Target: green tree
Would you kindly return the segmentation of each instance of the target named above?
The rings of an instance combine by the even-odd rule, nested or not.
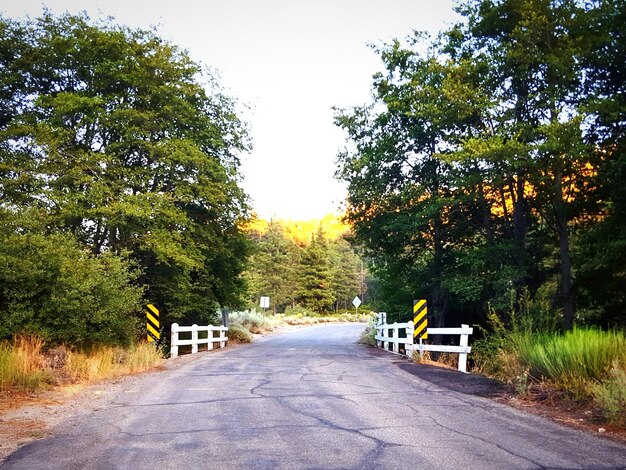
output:
[[[302,250],[298,275],[298,288],[296,298],[299,303],[306,308],[319,313],[327,313],[331,311],[335,298],[332,288],[332,271],[330,262],[328,242],[320,225],[316,234],[312,236],[311,243]]]
[[[95,344],[126,345],[137,339],[140,332],[140,317],[136,314],[141,305],[143,289],[134,285],[138,275],[137,271],[130,268],[127,260],[110,252],[97,256],[78,244],[70,233],[57,233],[47,234],[38,227],[39,223],[21,220],[13,214],[2,212],[0,217],[0,309],[4,320],[0,324],[0,339],[7,339],[18,333],[31,333],[39,335],[52,344],[69,344],[80,347],[88,347]],[[27,218],[35,218],[39,213],[29,213]]]
[[[248,283],[248,299],[251,306],[257,306],[260,296],[270,296],[272,312],[276,313],[284,311],[284,308],[293,303],[295,299],[296,270],[299,256],[299,250],[293,241],[286,236],[284,227],[279,221],[271,221],[268,226],[267,232],[260,236],[255,245],[254,251],[249,260],[246,276]]]
[[[331,288],[335,298],[335,309],[352,307],[351,303],[356,294],[361,295],[361,272],[363,264],[360,258],[351,247],[348,241],[343,238],[339,239],[329,243],[330,258],[331,266]]]
[[[240,276],[248,249],[239,223],[247,215],[245,196],[238,185],[238,154],[248,148],[245,128],[236,116],[234,102],[220,91],[218,84],[177,47],[162,40],[154,32],[128,29],[106,21],[94,23],[85,15],[54,17],[48,13],[39,19],[18,24],[5,20],[0,21],[4,39],[0,44],[2,64],[0,106],[0,205],[17,213],[30,207],[41,208],[53,230],[71,233],[94,254],[126,252],[141,267],[140,284],[146,287],[146,296],[170,318],[185,318],[191,322],[208,318],[218,305],[237,305],[244,290]]]

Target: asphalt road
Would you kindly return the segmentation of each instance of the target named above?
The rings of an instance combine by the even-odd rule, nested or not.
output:
[[[476,397],[418,378],[405,368],[406,362],[393,355],[354,344],[363,325],[329,325],[303,329],[263,339],[251,345],[202,354],[182,366],[140,378],[118,392],[107,408],[81,415],[54,430],[53,436],[27,445],[8,457],[1,469],[111,469],[185,469],[530,469],[543,468],[576,469],[626,468],[626,447],[552,423],[542,418],[528,415],[484,398]]]

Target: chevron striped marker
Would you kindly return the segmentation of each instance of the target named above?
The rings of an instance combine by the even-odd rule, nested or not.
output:
[[[159,310],[155,306],[151,304],[147,304],[146,317],[147,339],[148,342],[155,342],[160,340],[160,333]]]
[[[413,319],[414,327],[414,333],[413,331],[414,338],[421,339],[428,339],[427,326],[428,325],[427,318],[427,302],[424,298],[420,300],[414,300],[413,307],[414,321]]]

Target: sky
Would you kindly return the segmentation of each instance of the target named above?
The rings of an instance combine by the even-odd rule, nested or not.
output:
[[[250,197],[253,210],[262,218],[306,220],[340,212],[346,193],[345,185],[334,179],[336,155],[345,146],[346,136],[333,123],[332,106],[342,108],[365,104],[371,100],[372,74],[383,69],[379,58],[367,44],[380,45],[395,38],[403,39],[414,30],[424,30],[435,34],[458,19],[452,8],[453,0],[129,0],[0,0],[0,11],[11,18],[36,17],[41,13],[44,4],[54,13],[86,11],[92,18],[112,16],[116,22],[137,28],[157,27],[159,35],[188,51],[193,59],[219,71],[220,83],[241,104],[241,116],[249,125],[254,150],[242,156],[242,186]]]

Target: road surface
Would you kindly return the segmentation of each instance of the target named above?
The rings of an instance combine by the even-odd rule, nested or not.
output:
[[[626,448],[616,443],[558,425],[485,399],[465,394],[418,378],[402,368],[407,360],[355,344],[363,325],[324,325],[264,338],[254,344],[202,354],[180,367],[143,377],[122,388],[106,407],[71,420],[54,430],[53,436],[30,444],[11,455],[0,468],[13,469],[201,469],[579,469],[626,468]]]

